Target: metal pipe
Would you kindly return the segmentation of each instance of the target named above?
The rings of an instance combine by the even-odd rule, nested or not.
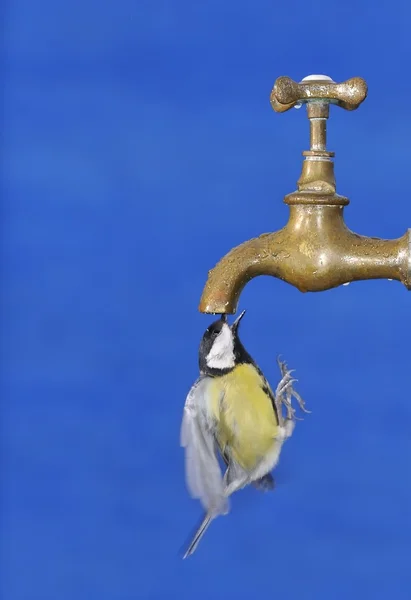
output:
[[[352,281],[370,279],[394,279],[402,282],[407,288],[411,290],[411,228],[398,240],[386,240],[362,236],[352,232],[344,224],[342,206],[297,206],[290,206],[290,220],[284,228],[274,233],[265,234],[244,243],[230,251],[210,272],[201,298],[199,310],[204,313],[235,313],[240,294],[247,282],[257,276],[268,275],[278,278],[294,286],[302,292],[313,292],[324,291]]]

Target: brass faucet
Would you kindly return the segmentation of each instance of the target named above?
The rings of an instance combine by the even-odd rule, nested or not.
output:
[[[284,201],[290,208],[288,224],[277,232],[263,234],[232,249],[209,273],[199,306],[200,312],[218,314],[235,313],[240,294],[247,282],[258,275],[270,275],[287,282],[303,292],[323,291],[357,280],[388,278],[400,281],[411,290],[411,228],[399,239],[391,240],[361,236],[349,230],[344,221],[343,210],[349,203],[349,199],[336,193],[333,158],[335,154],[326,150],[326,124],[331,103],[348,110],[356,110],[367,96],[367,84],[362,78],[353,78],[342,83],[336,83],[328,77],[320,75],[312,75],[298,83],[287,77],[281,77],[276,80],[270,98],[272,108],[279,113],[305,104],[310,125],[310,150],[303,153],[304,158],[301,175],[298,181],[298,190],[286,196]]]

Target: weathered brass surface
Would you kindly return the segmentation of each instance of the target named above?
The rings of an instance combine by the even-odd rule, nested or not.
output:
[[[400,238],[391,240],[361,236],[349,230],[344,222],[343,211],[350,200],[336,193],[333,161],[334,153],[326,151],[326,120],[329,115],[329,101],[349,110],[356,109],[366,96],[368,87],[363,79],[355,78],[340,84],[328,81],[312,80],[298,84],[284,76],[276,81],[271,96],[271,104],[276,112],[282,112],[302,101],[307,103],[307,115],[310,120],[310,150],[303,153],[304,159],[297,191],[286,196],[284,201],[290,207],[289,220],[285,227],[274,233],[263,234],[231,250],[209,273],[200,303],[199,310],[204,313],[235,313],[240,293],[247,282],[258,275],[271,275],[287,282],[303,292],[324,291],[352,281],[385,278],[398,280],[411,290],[411,229]]]
[[[322,99],[337,104],[347,110],[353,110],[357,109],[367,96],[367,85],[364,79],[357,77],[353,78],[341,83],[319,80],[302,81],[298,83],[287,77],[279,77],[276,81],[272,90],[270,99],[273,109],[277,112],[283,112],[291,108],[301,101],[308,101],[314,99]]]

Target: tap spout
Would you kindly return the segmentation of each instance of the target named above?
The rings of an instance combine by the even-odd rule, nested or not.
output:
[[[324,291],[352,281],[371,279],[396,279],[411,290],[411,228],[399,239],[390,240],[361,236],[349,230],[343,219],[343,205],[320,205],[318,196],[315,205],[295,204],[290,206],[290,217],[286,226],[275,233],[263,234],[234,248],[210,271],[200,302],[199,312],[219,314],[235,313],[240,294],[247,282],[260,275],[269,275],[287,282],[302,292],[313,292]]]

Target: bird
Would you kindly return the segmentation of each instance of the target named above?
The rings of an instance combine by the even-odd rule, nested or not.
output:
[[[261,370],[242,344],[239,337],[239,325],[246,312],[244,309],[230,327],[226,313],[222,315],[207,328],[201,340],[199,350],[199,376],[190,389],[184,405],[180,436],[180,441],[185,453],[185,475],[187,488],[193,498],[200,500],[205,512],[203,519],[184,555],[184,559],[193,554],[210,524],[218,515],[227,515],[230,509],[229,498],[235,492],[250,484],[263,491],[274,489],[275,481],[271,472],[278,463],[283,443],[293,434],[296,416],[291,400],[294,395],[302,411],[308,412],[301,397],[293,388],[294,379],[285,362],[277,358],[282,377],[274,393]],[[226,469],[223,477],[219,462],[219,455]],[[283,404],[287,409],[286,417],[282,413]]]

